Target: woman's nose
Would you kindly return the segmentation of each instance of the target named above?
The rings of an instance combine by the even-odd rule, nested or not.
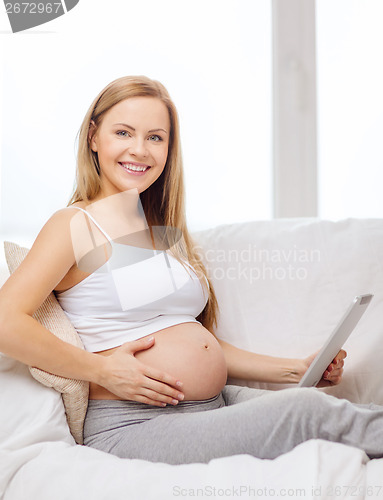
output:
[[[148,153],[146,145],[146,140],[137,138],[131,142],[128,148],[129,153],[138,157],[145,157],[149,154]]]

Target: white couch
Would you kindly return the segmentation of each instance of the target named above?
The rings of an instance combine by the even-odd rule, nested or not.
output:
[[[354,402],[383,404],[383,220],[370,219],[333,222],[308,219],[253,222],[221,226],[194,234],[203,254],[214,284],[221,310],[217,335],[240,347],[262,353],[285,357],[303,357],[319,349],[355,295],[372,292],[375,296],[365,315],[346,344],[348,355],[342,385],[325,391]],[[123,460],[102,452],[75,444],[67,426],[60,393],[36,383],[25,366],[0,354],[0,497],[5,500],[72,500],[167,499],[197,497],[226,498],[268,498],[341,499],[383,498],[383,459],[369,460],[362,450],[320,440],[311,440],[274,460],[261,460],[244,454],[214,460],[207,464],[195,464],[175,466],[138,460]],[[275,390],[281,387],[257,385]]]

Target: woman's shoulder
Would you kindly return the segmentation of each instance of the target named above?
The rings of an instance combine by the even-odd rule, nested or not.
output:
[[[56,211],[48,218],[38,234],[31,249],[32,253],[43,250],[45,252],[61,250],[62,252],[65,248],[68,252],[71,246],[70,244],[71,238],[70,236],[71,232],[71,221],[77,210],[68,209],[67,206]]]
[[[33,314],[49,294],[70,270],[76,261],[72,243],[70,221],[71,217],[70,210],[61,209],[51,215],[39,232],[32,246],[19,266],[3,286],[2,299],[12,307]]]
[[[74,216],[80,212],[72,208],[74,206],[80,206],[82,203],[77,203],[72,206],[62,208],[57,210],[48,218],[38,234],[28,254],[28,260],[31,264],[35,262],[41,265],[45,262],[48,268],[61,268],[62,271],[66,271],[75,264],[76,258],[74,244],[76,234],[81,233],[83,228],[77,228],[77,224]]]
[[[88,217],[84,217],[84,213],[77,208],[85,209],[90,203],[78,202],[61,209],[53,214],[47,223],[48,228],[42,228],[53,237],[57,234],[65,247],[70,244],[76,263],[85,255],[94,249],[94,246],[103,245],[109,241],[92,215],[87,212]]]
[[[73,214],[78,212],[77,210],[73,210],[73,208],[79,209],[78,208],[82,209],[86,209],[87,205],[89,205],[85,202],[83,201],[79,201],[67,206],[62,208],[56,211],[55,214],[57,213],[68,214]]]
[[[53,225],[61,225],[61,224],[65,225],[70,222],[74,215],[78,214],[80,209],[85,210],[88,205],[85,201],[80,201],[72,204],[66,207],[59,209],[53,213],[47,222]]]
[[[73,210],[72,206],[77,206],[76,204],[71,206],[62,208],[57,210],[53,213],[51,215],[46,221],[41,230],[39,234],[42,233],[47,233],[51,231],[59,230],[63,230],[69,227],[70,222],[74,215],[78,213],[78,210]]]
[[[71,260],[73,257],[73,231],[77,232],[77,224],[73,223],[75,215],[79,213],[79,211],[72,208],[86,206],[84,202],[79,202],[70,206],[59,209],[56,211],[48,218],[38,234],[31,249],[32,253],[41,252],[47,253],[52,252],[58,252],[59,255],[65,253]]]

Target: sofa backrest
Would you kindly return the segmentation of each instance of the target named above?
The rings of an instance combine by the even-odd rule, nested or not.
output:
[[[374,297],[365,314],[345,345],[348,354],[343,383],[325,391],[345,397],[355,402],[366,403],[372,401],[383,405],[383,219],[350,219],[334,222],[311,219],[277,219],[226,225],[192,234],[207,267],[216,292],[220,308],[217,336],[239,347],[265,354],[283,357],[305,357],[319,350],[348,307],[355,295],[373,293]],[[264,388],[279,387],[269,384],[249,384]]]

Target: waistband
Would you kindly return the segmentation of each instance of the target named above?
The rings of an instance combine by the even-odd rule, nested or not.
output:
[[[125,420],[131,420],[136,423],[143,421],[165,414],[169,414],[193,412],[204,411],[220,408],[226,405],[222,393],[222,392],[211,398],[202,400],[193,400],[181,401],[176,405],[168,405],[164,407],[160,407],[153,405],[149,405],[141,402],[122,400],[89,400],[86,419],[91,420],[95,418],[99,419],[104,417],[107,418],[115,417],[118,415]]]

